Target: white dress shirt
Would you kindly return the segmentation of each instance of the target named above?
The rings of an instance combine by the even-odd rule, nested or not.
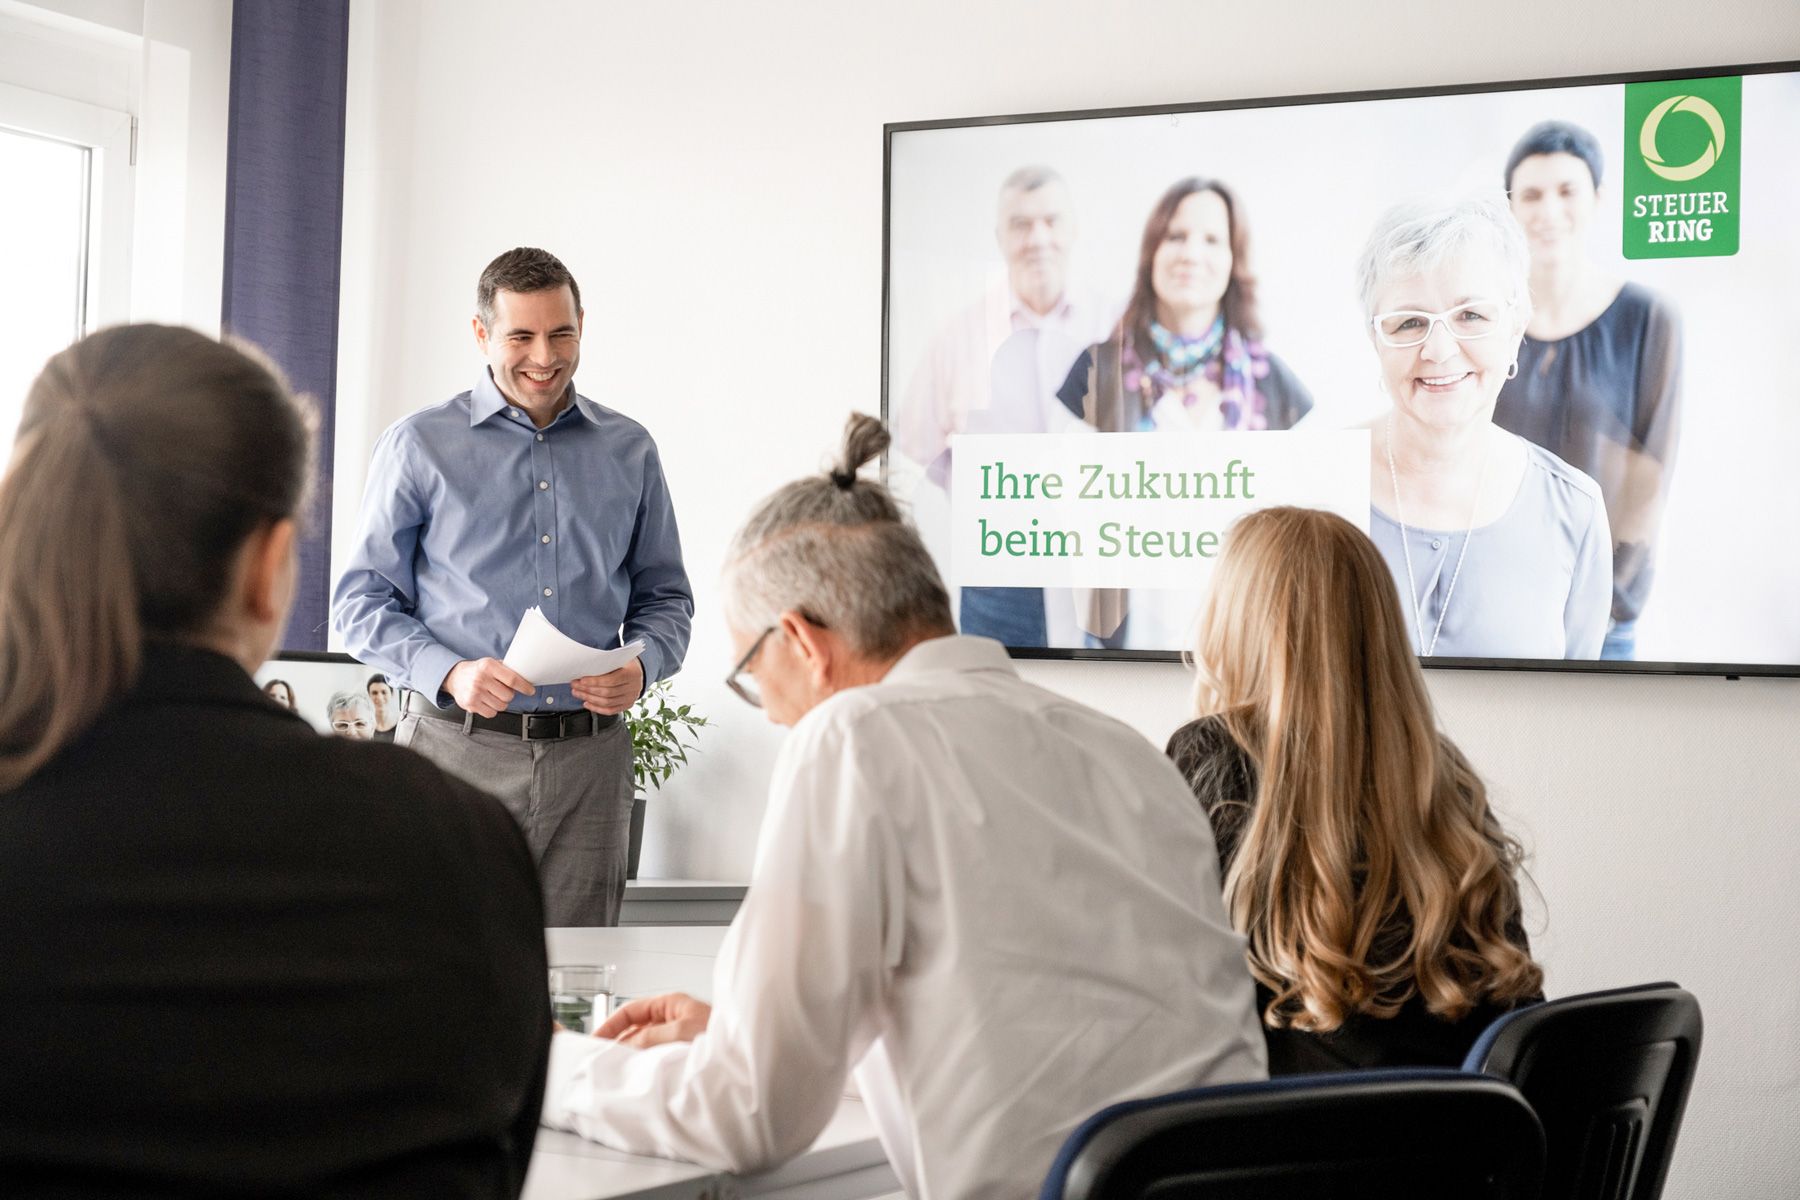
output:
[[[895,1170],[911,1196],[932,1200],[1033,1196],[1064,1137],[1090,1113],[1120,1099],[1265,1076],[1265,1052],[1242,942],[1224,916],[1211,827],[1178,771],[1143,736],[1116,720],[1020,680],[1001,646],[984,638],[946,637],[916,645],[877,684],[843,691],[817,707],[793,728],[776,764],[749,892],[716,961],[711,1027],[694,1041],[641,1051],[571,1033],[555,1036],[543,1120],[616,1147],[740,1171],[771,1165],[805,1150],[835,1112],[851,1066]]]
[[[928,469],[947,448],[950,435],[962,432],[1043,432],[1050,420],[1060,427],[1062,405],[1054,396],[1080,352],[1107,335],[1116,321],[1120,308],[1103,304],[1095,294],[1079,285],[1069,288],[1048,313],[1037,314],[1004,284],[996,285],[937,330],[902,394],[898,392],[888,415],[898,451]],[[1003,369],[1002,391],[1024,394],[1029,404],[1022,411],[1014,399],[1005,401],[1011,415],[996,414],[985,420],[973,415],[986,413],[995,398],[996,355],[1005,342],[1020,331],[1041,331],[1045,336],[1030,340]]]

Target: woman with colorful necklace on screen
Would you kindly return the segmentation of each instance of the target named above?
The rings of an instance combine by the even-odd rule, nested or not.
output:
[[[1542,979],[1523,929],[1518,881],[1522,849],[1502,829],[1470,764],[1438,728],[1391,578],[1372,542],[1339,516],[1311,509],[1273,508],[1252,513],[1233,526],[1216,569],[1195,646],[1197,719],[1177,730],[1167,749],[1212,820],[1229,917],[1246,940],[1273,1075],[1409,1064],[1456,1066],[1488,1023],[1519,1004],[1541,999]]]
[[[1636,656],[1636,623],[1649,594],[1657,533],[1676,451],[1680,405],[1681,335],[1679,315],[1667,300],[1642,285],[1617,278],[1589,258],[1587,236],[1600,203],[1603,162],[1599,141],[1588,130],[1566,122],[1545,121],[1529,129],[1509,155],[1505,178],[1512,209],[1525,230],[1531,254],[1532,315],[1519,355],[1520,373],[1501,389],[1495,423],[1547,448],[1594,478],[1605,496],[1613,540],[1613,588],[1611,618],[1601,658],[1628,660]]]
[[[1115,334],[1081,354],[1057,394],[1064,405],[1098,432],[1273,430],[1289,429],[1312,408],[1312,396],[1283,362],[1263,347],[1242,205],[1223,183],[1191,176],[1176,183],[1159,198],[1146,223],[1132,296]],[[1200,592],[1104,589],[1077,593],[1077,620],[1091,647],[1175,650],[1187,644]]]
[[[1611,605],[1611,541],[1602,496],[1594,481],[1553,454],[1493,424],[1499,388],[1516,373],[1520,342],[1530,314],[1525,238],[1501,197],[1475,197],[1391,209],[1377,224],[1361,256],[1357,274],[1371,341],[1392,408],[1371,427],[1371,535],[1392,571],[1416,654],[1459,658],[1592,659],[1599,655]]]

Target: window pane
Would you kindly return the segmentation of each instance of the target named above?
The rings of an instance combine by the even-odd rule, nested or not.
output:
[[[0,356],[0,470],[8,459],[26,390],[47,359],[81,334],[83,321],[88,149],[0,128],[0,180],[8,181],[0,193],[0,278],[7,282],[0,290],[0,329],[7,330],[8,353]]]

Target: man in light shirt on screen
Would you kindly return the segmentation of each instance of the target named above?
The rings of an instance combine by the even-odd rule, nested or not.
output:
[[[924,468],[929,481],[948,490],[950,436],[957,433],[1055,433],[1075,423],[1054,395],[1082,350],[1105,337],[1119,314],[1072,280],[1069,258],[1079,230],[1070,190],[1058,171],[1034,164],[1013,170],[999,190],[994,238],[1007,268],[1005,285],[997,285],[939,329],[890,414],[897,449]],[[1061,620],[1072,603],[1045,605],[1043,588],[969,588],[961,590],[962,629],[1018,646],[1083,645],[1072,620]]]
[[[853,416],[843,455],[829,474],[786,485],[758,508],[732,545],[724,578],[724,609],[740,658],[730,686],[793,731],[776,762],[749,892],[721,950],[712,984],[716,1007],[682,995],[638,999],[622,1008],[592,1037],[560,1032],[552,1046],[543,1122],[625,1150],[681,1158],[740,1172],[770,1167],[805,1150],[832,1118],[852,1067],[895,1173],[920,1200],[1033,1195],[1067,1133],[1097,1109],[1122,1099],[1265,1076],[1266,1060],[1243,944],[1224,915],[1210,826],[1180,774],[1146,739],[1118,721],[1022,681],[997,642],[954,635],[947,594],[923,544],[883,487],[855,474],[887,444],[873,419]]]

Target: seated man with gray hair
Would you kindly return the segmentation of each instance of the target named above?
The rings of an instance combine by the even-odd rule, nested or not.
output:
[[[955,635],[946,591],[924,546],[884,488],[855,474],[888,444],[873,418],[853,416],[835,469],[783,487],[758,508],[732,545],[724,578],[726,617],[740,658],[730,686],[792,732],[776,763],[749,892],[723,946],[712,985],[717,1007],[677,994],[625,1005],[591,1037],[559,1032],[552,1047],[543,1122],[621,1148],[741,1171],[770,1167],[806,1149],[833,1116],[852,1067],[892,1164],[910,1196],[941,1199],[1034,1194],[1064,1137],[1086,1117],[1111,1102],[1199,1085],[1263,1078],[1266,1059],[1242,942],[1224,916],[1211,829],[1181,776],[1146,738],[1120,722],[1021,680],[998,642]]]

